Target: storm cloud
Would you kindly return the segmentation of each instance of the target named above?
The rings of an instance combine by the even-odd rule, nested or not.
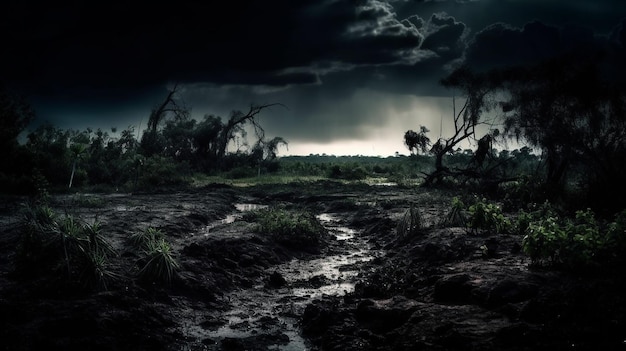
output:
[[[397,140],[394,149],[403,149],[401,139],[404,131],[423,125],[436,126],[443,115],[447,115],[451,93],[438,82],[462,63],[480,70],[535,62],[568,52],[582,55],[600,50],[605,53],[606,72],[617,77],[624,76],[623,62],[626,39],[626,2],[613,0],[591,2],[480,0],[469,1],[343,0],[282,0],[267,2],[246,0],[209,5],[188,1],[172,3],[98,2],[67,4],[12,2],[1,5],[0,37],[5,52],[0,69],[1,83],[31,98],[40,120],[48,120],[62,127],[102,127],[139,125],[174,83],[179,85],[181,98],[193,109],[193,117],[200,118],[205,114],[228,115],[231,110],[246,110],[248,105],[279,102],[288,107],[264,112],[263,117],[269,134],[284,136],[290,143],[325,144],[346,141]]]

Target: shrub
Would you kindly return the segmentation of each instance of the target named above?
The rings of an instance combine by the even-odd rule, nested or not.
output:
[[[133,247],[137,249],[145,250],[149,248],[152,243],[161,239],[164,239],[164,235],[162,231],[153,227],[149,227],[142,231],[134,233],[130,236],[129,240]]]
[[[356,180],[362,180],[367,178],[368,173],[366,169],[362,166],[355,163],[354,164],[338,165],[333,165],[330,169],[328,173],[328,177],[333,179]]]
[[[28,206],[23,209],[25,225],[17,257],[18,268],[28,274],[55,274],[65,271],[67,279],[71,283],[87,289],[100,288],[106,288],[106,282],[115,278],[115,274],[108,268],[108,257],[115,254],[114,249],[102,235],[100,223],[88,224],[71,215],[59,217],[46,205]]]
[[[483,199],[476,202],[468,208],[469,215],[469,219],[468,221],[469,227],[475,230],[480,229],[495,233],[505,232],[509,230],[510,226],[510,222],[503,214],[501,208],[497,205],[492,203],[488,203],[486,199]]]
[[[257,176],[257,174],[258,170],[255,168],[247,166],[239,166],[241,167],[236,167],[232,169],[225,173],[225,177],[231,179],[238,179],[249,178]]]
[[[555,217],[548,217],[541,220],[529,223],[524,237],[522,241],[522,248],[525,253],[530,256],[531,260],[535,264],[546,260],[551,264],[559,262],[560,250],[566,239],[566,234],[559,223],[559,218]]]
[[[617,215],[615,221],[603,226],[596,218],[591,209],[576,211],[574,218],[560,218],[552,213],[530,223],[527,228],[522,243],[522,247],[525,253],[529,255],[533,264],[542,264],[573,269],[598,266],[615,263],[623,260],[621,255],[625,247],[626,210]]]
[[[327,231],[312,214],[306,211],[298,210],[288,210],[282,207],[274,207],[272,208],[260,209],[253,214],[258,224],[256,231],[270,235],[274,240],[287,246],[304,249],[315,249],[319,247],[322,241],[322,237]]]
[[[107,290],[110,283],[119,278],[119,275],[114,272],[110,267],[108,257],[103,251],[86,251],[82,259],[82,262],[80,266],[82,269],[79,273],[79,280],[81,283],[83,288],[101,290]]]
[[[145,255],[140,261],[140,268],[138,274],[139,279],[146,282],[157,282],[170,284],[176,275],[177,271],[180,267],[178,263],[174,257],[169,244],[165,239],[161,237],[147,242],[147,246],[144,251]]]
[[[396,228],[398,236],[401,238],[412,236],[418,233],[423,227],[423,222],[421,214],[417,208],[415,208],[414,204],[411,204],[409,209],[405,213]]]
[[[25,274],[34,274],[50,268],[50,262],[55,261],[57,257],[51,257],[51,251],[49,248],[49,244],[52,240],[57,224],[57,215],[50,207],[44,204],[35,205],[33,204],[25,204],[22,209],[22,217],[23,229],[21,235],[16,258],[17,268]]]
[[[185,180],[183,174],[187,173],[186,164],[184,163],[177,163],[173,158],[154,155],[153,156],[146,158],[140,173],[139,182],[139,187],[150,189],[169,186],[179,186],[185,183]]]
[[[462,200],[457,197],[453,197],[450,210],[447,214],[442,220],[440,224],[447,227],[465,227],[467,224],[467,217],[465,213],[466,207]]]

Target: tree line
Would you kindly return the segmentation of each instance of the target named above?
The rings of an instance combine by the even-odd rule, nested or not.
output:
[[[0,91],[0,151],[3,160],[0,164],[0,190],[4,193],[27,193],[35,191],[39,183],[56,188],[69,188],[79,185],[103,185],[126,189],[149,188],[173,185],[184,182],[184,176],[196,172],[212,173],[243,166],[257,173],[274,168],[279,147],[288,145],[283,137],[265,138],[265,132],[258,120],[258,115],[264,110],[281,104],[251,105],[247,112],[233,111],[225,121],[219,116],[206,114],[199,122],[191,117],[190,109],[179,102],[175,86],[158,105],[151,111],[147,128],[140,137],[133,126],[118,132],[115,127],[108,131],[88,128],[82,131],[71,129],[64,130],[47,123],[28,133],[22,143],[18,139],[35,117],[35,112],[26,101],[4,89]],[[250,128],[254,134],[254,139],[247,135]]]

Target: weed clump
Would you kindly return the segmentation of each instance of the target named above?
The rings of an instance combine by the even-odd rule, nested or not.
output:
[[[453,197],[451,204],[450,209],[446,215],[442,218],[440,225],[446,227],[465,227],[467,224],[466,206],[462,200],[458,197]]]
[[[255,211],[251,215],[257,223],[256,232],[263,233],[268,235],[275,241],[289,247],[306,251],[317,251],[323,242],[323,238],[327,233],[326,229],[324,228],[314,215],[307,211],[301,210],[289,210],[283,207],[273,207]]]
[[[417,234],[424,227],[423,220],[421,214],[417,208],[412,203],[407,210],[398,224],[396,229],[398,237],[401,239],[413,236]]]
[[[469,206],[468,211],[469,215],[468,222],[468,226],[473,230],[477,230],[481,229],[493,233],[499,233],[506,232],[510,229],[511,225],[510,221],[504,215],[500,207],[496,204],[490,203],[484,198]]]
[[[46,203],[26,204],[22,209],[23,217],[23,229],[21,239],[17,253],[17,269],[26,276],[39,277],[44,275],[53,276],[60,276],[71,285],[83,290],[106,289],[108,284],[116,278],[116,274],[111,270],[108,259],[116,254],[112,246],[102,235],[100,222],[87,223],[71,215],[58,216]]]
[[[149,227],[143,231],[133,234],[129,240],[134,247],[142,251],[143,255],[138,261],[139,269],[137,275],[140,281],[146,282],[163,283],[169,285],[175,278],[180,267],[178,262],[174,256],[170,245],[166,240],[163,232],[159,229]]]

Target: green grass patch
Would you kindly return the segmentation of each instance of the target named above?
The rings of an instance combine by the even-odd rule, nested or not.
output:
[[[301,249],[307,251],[317,251],[323,242],[323,238],[327,233],[326,229],[324,228],[314,215],[307,211],[299,210],[287,209],[283,207],[273,207],[255,211],[249,215],[257,224],[256,231],[268,235],[277,242],[292,248]]]

